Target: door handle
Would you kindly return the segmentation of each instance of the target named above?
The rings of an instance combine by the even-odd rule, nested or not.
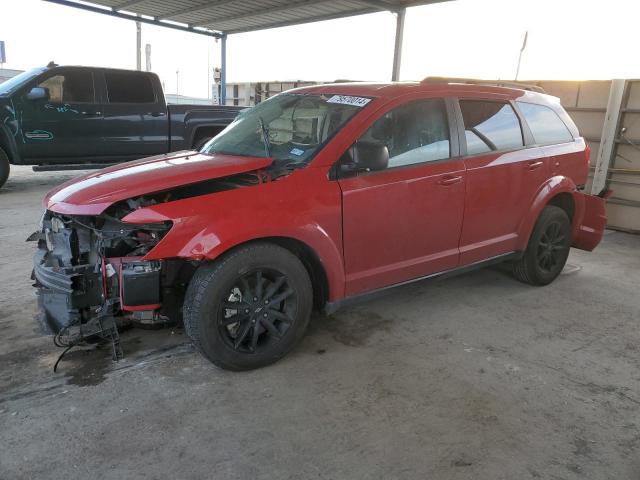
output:
[[[101,115],[101,112],[98,111],[96,112],[82,111],[81,114],[85,116],[97,116]]]
[[[149,115],[153,117],[160,117],[165,115],[165,113],[163,112],[148,112],[147,115]]]
[[[530,170],[535,170],[543,166],[544,162],[542,161],[536,161],[534,162],[529,162],[527,165],[527,169]]]
[[[455,184],[461,181],[463,177],[461,176],[455,176],[447,175],[443,177],[438,181],[439,186],[440,185],[447,186]]]

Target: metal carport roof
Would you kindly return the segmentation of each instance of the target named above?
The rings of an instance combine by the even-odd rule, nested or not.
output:
[[[398,80],[405,12],[408,7],[444,2],[449,0],[298,0],[291,1],[275,0],[93,0],[89,3],[78,0],[44,0],[49,2],[122,18],[210,36],[222,39],[222,75],[221,82],[224,90],[226,71],[226,36],[232,34],[314,22],[383,11],[391,11],[397,14],[396,36],[392,80]]]

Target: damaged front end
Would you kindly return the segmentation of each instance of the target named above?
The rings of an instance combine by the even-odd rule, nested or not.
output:
[[[186,263],[181,260],[145,261],[144,257],[165,236],[172,226],[171,222],[136,225],[123,222],[122,218],[140,206],[141,200],[129,200],[116,205],[98,216],[82,216],[62,215],[48,210],[44,213],[40,230],[27,239],[38,242],[38,249],[34,257],[33,279],[37,288],[43,326],[55,335],[55,345],[69,348],[84,342],[99,340],[112,342],[115,361],[123,356],[119,343],[118,329],[131,324],[152,328],[179,321],[181,300],[184,290],[184,283],[179,280]]]

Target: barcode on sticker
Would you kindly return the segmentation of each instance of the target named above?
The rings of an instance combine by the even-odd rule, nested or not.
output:
[[[359,107],[363,107],[369,103],[371,99],[369,98],[353,96],[339,95],[335,95],[327,100],[327,103],[343,104],[355,106]]]

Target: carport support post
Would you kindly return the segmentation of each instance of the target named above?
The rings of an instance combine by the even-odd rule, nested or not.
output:
[[[221,60],[220,83],[220,92],[219,99],[220,105],[226,105],[226,75],[227,67],[226,50],[227,34],[223,33],[221,37]]]
[[[611,84],[605,119],[602,132],[600,145],[597,156],[594,174],[591,187],[591,194],[596,195],[600,193],[606,186],[609,168],[615,149],[617,135],[619,128],[621,113],[626,81],[623,79],[614,79]]]
[[[402,8],[396,12],[396,23],[395,44],[393,62],[392,81],[398,81],[400,72],[401,62],[402,48],[404,28],[406,9]]]

